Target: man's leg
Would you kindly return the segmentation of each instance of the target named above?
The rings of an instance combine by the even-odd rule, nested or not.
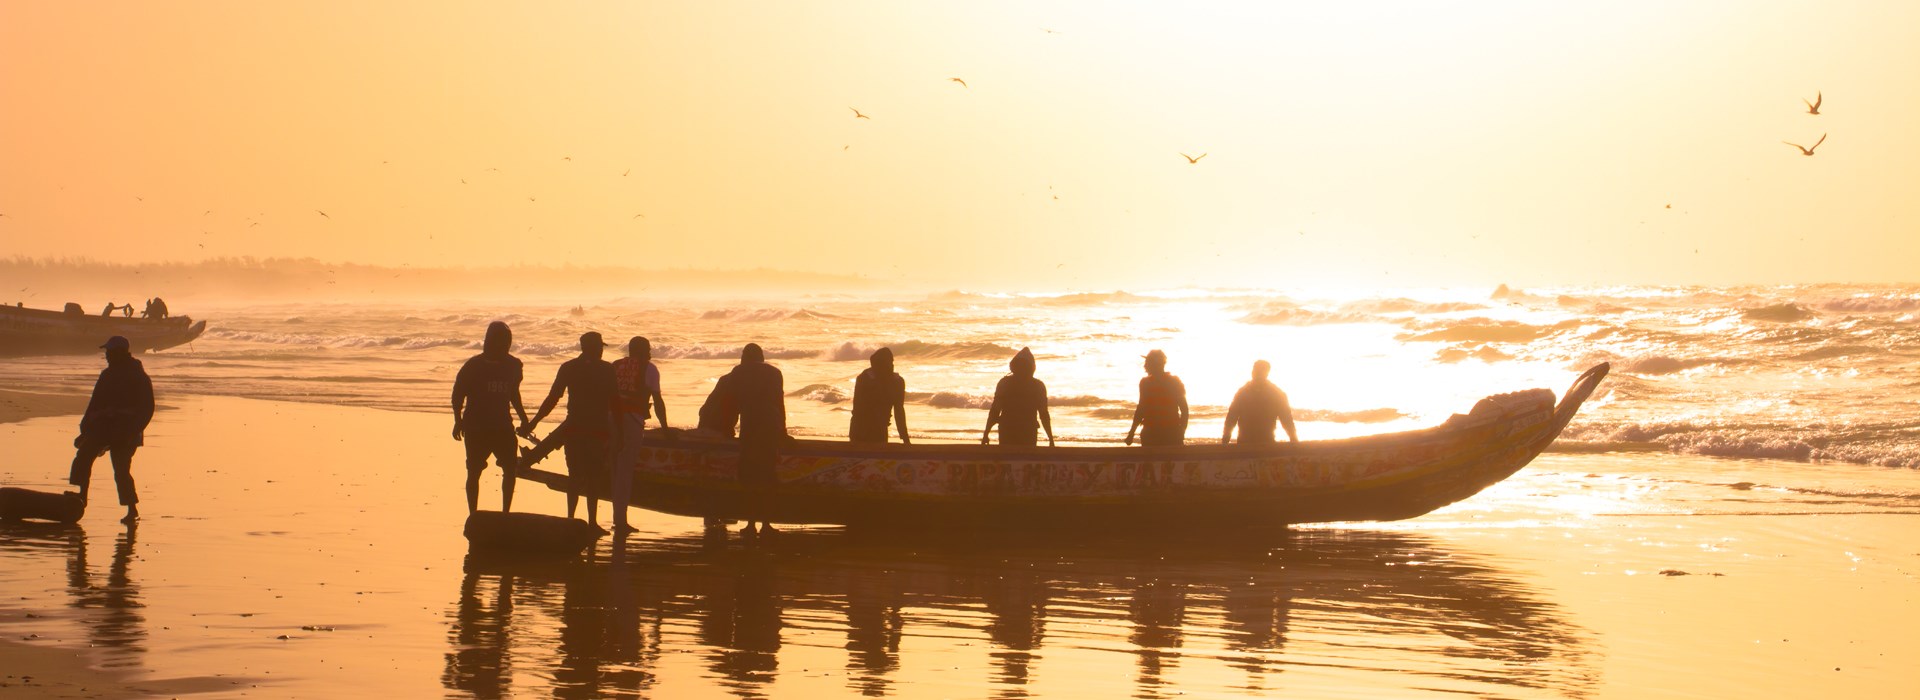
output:
[[[493,448],[495,463],[501,469],[503,477],[502,488],[502,512],[510,512],[517,479],[517,442],[515,437],[510,431],[501,434]]]
[[[477,511],[479,481],[486,465],[487,448],[484,434],[474,434],[470,433],[464,436],[463,445],[465,449],[465,465],[466,473],[465,492],[470,514]]]
[[[111,448],[111,458],[120,504],[127,507],[127,512],[121,522],[131,523],[139,519],[137,507],[138,499],[134,480],[131,474],[132,458],[138,446],[124,445]]]
[[[94,463],[107,447],[96,439],[83,435],[76,449],[76,455],[71,465],[69,483],[78,487],[83,504],[86,502],[90,484],[91,470]]]
[[[585,495],[587,503],[587,519],[589,523],[597,525],[598,487],[607,483],[608,451],[609,441],[606,435],[600,435],[588,440],[587,459],[588,471],[585,476]]]
[[[563,450],[568,473],[567,518],[575,517],[578,505],[579,495],[584,491],[586,467],[582,446],[583,440],[576,439],[566,441]]]
[[[645,420],[630,416],[622,416],[617,448],[614,452],[616,456],[611,465],[611,489],[610,500],[613,511],[612,515],[615,533],[631,530],[627,512],[630,500],[633,471],[638,461],[644,435]]]

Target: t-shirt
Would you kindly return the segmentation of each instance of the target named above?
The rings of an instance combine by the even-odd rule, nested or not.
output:
[[[740,418],[740,440],[767,440],[786,435],[786,420],[784,405],[783,375],[776,367],[763,363],[737,365],[731,373],[732,379],[728,385]]]
[[[1283,410],[1287,410],[1287,397],[1280,389],[1269,381],[1255,380],[1246,384],[1237,392],[1228,412],[1235,417],[1239,425],[1241,442],[1275,442],[1276,423]]]
[[[1001,412],[1000,425],[1005,429],[1017,429],[1032,430],[1038,426],[1038,412],[1049,404],[1045,384],[1036,378],[1009,374],[997,383],[993,404]]]
[[[615,410],[623,413],[638,414],[643,421],[649,412],[651,397],[660,390],[660,375],[657,367],[650,362],[642,363],[639,359],[630,357],[613,362],[617,390],[614,398]],[[644,372],[639,370],[644,363]]]
[[[1162,374],[1143,377],[1139,383],[1139,409],[1142,424],[1148,427],[1178,427],[1180,419],[1179,407],[1186,395],[1184,384],[1177,376],[1170,374]]]
[[[616,382],[613,364],[603,360],[579,357],[562,364],[556,376],[554,388],[565,388],[567,399],[567,417],[564,423],[573,429],[605,431],[609,426],[609,414],[612,408]]]
[[[891,372],[882,375],[870,367],[861,373],[856,380],[851,412],[850,437],[857,440],[877,439],[884,442],[891,419],[893,406],[903,401],[905,392],[904,379],[900,374]]]
[[[523,375],[522,361],[510,355],[491,355],[483,353],[471,357],[458,372],[454,383],[453,394],[456,401],[464,399],[461,428],[471,431],[510,431],[513,427],[510,410],[513,399],[518,397]]]

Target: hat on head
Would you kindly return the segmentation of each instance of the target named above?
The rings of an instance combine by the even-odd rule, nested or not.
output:
[[[125,351],[130,351],[130,343],[126,337],[116,335],[109,338],[99,347],[103,349]]]

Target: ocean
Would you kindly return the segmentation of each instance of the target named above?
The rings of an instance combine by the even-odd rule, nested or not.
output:
[[[631,298],[538,304],[474,303],[214,305],[176,310],[209,321],[209,331],[193,344],[144,357],[161,395],[210,394],[338,404],[404,411],[447,412],[452,377],[494,319],[510,323],[527,372],[522,394],[531,411],[544,395],[560,362],[577,354],[577,337],[590,329],[607,337],[607,360],[622,357],[629,336],[651,338],[672,424],[690,426],[715,379],[735,364],[742,344],[757,341],[785,375],[790,423],[798,437],[843,438],[853,382],[874,349],[891,346],[909,389],[908,422],[916,441],[976,441],[994,385],[1018,348],[1032,348],[1049,389],[1054,429],[1063,443],[1117,444],[1127,432],[1144,353],[1164,349],[1193,406],[1189,440],[1216,440],[1227,402],[1259,358],[1274,364],[1273,379],[1291,397],[1303,440],[1336,438],[1428,427],[1488,394],[1537,387],[1561,391],[1586,366],[1611,361],[1614,372],[1569,428],[1557,450],[1671,452],[1719,457],[1846,462],[1908,469],[1920,462],[1920,288],[1819,285],[1779,287],[1614,287],[1547,289],[1416,289],[1361,296],[1243,290],[1206,290],[1041,294],[945,293],[880,299],[828,295],[726,302]],[[97,357],[11,359],[0,365],[0,381],[17,388],[84,392],[100,364]]]

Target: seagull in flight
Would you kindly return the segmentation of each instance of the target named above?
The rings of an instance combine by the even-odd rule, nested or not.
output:
[[[859,119],[870,119],[870,117],[862,113],[855,108],[850,108],[854,113],[855,117]]]
[[[1819,111],[1824,95],[1817,91],[1816,97],[1815,101],[1809,102],[1803,99],[1803,103],[1806,103],[1808,107],[1808,113],[1812,115],[1820,115]]]
[[[330,216],[325,212],[321,210],[316,210],[317,213],[324,218],[330,219]]]
[[[1822,137],[1811,147],[1802,146],[1789,142],[1782,141],[1782,143],[1792,146],[1800,150],[1804,156],[1813,156],[1815,151],[1828,135],[1823,133]]]
[[[623,170],[622,176],[625,177],[630,173],[630,168],[624,171]]]
[[[963,87],[969,87],[967,83],[962,79],[958,77],[950,77],[949,81],[959,83]]]
[[[1183,152],[1179,154],[1184,158],[1186,158],[1189,164],[1197,164],[1198,161],[1206,157],[1208,154],[1204,153],[1197,157],[1188,155]]]

